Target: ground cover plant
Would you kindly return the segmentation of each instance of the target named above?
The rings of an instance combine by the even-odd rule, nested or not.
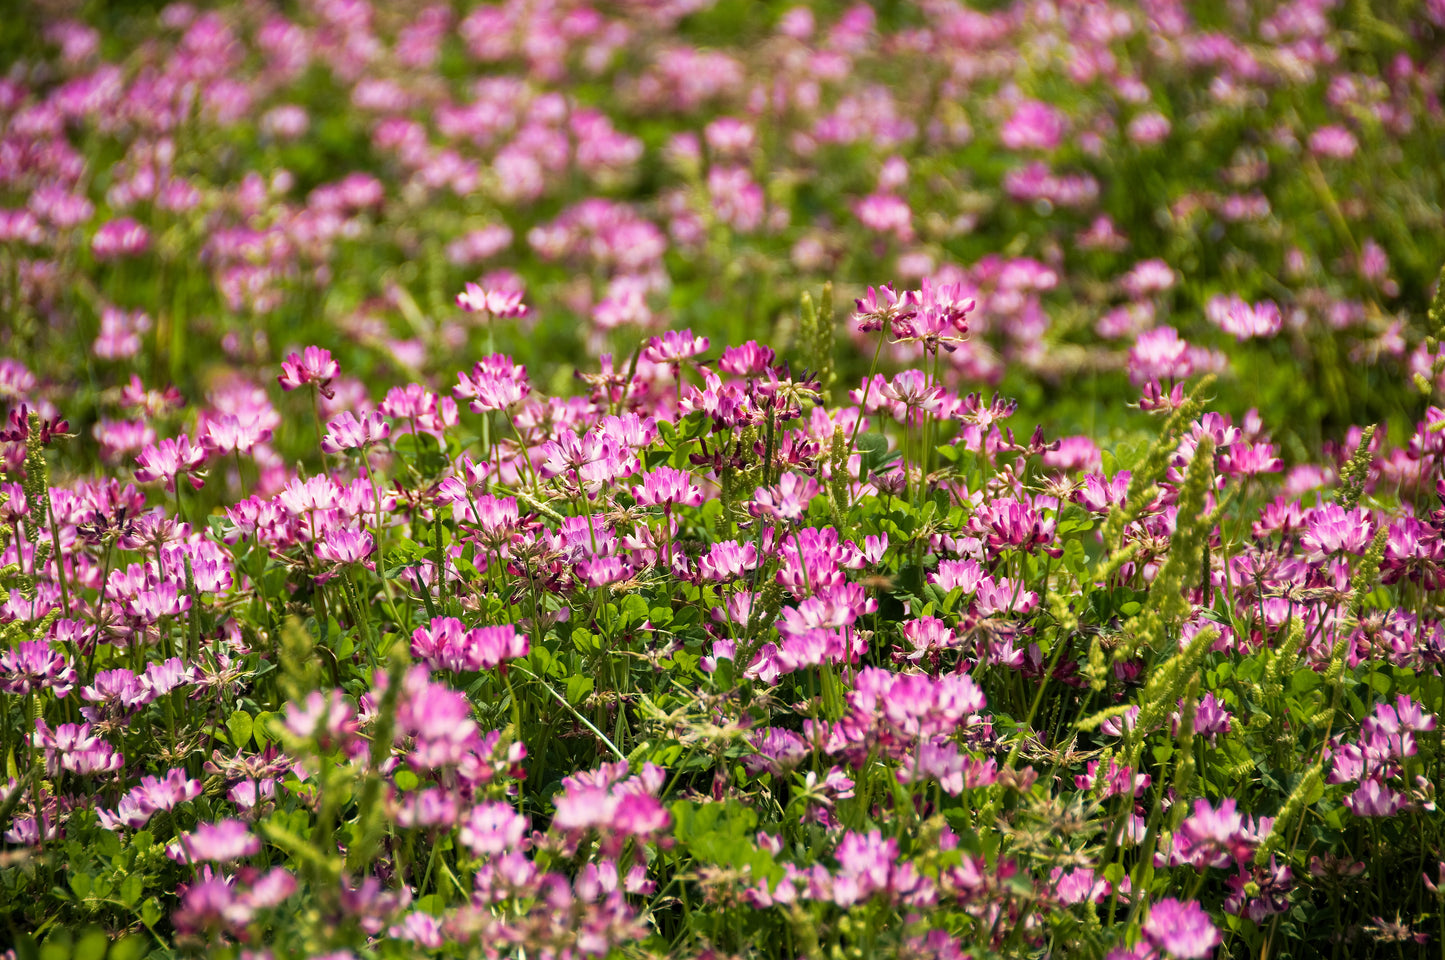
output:
[[[676,0],[626,2],[73,4],[52,0],[0,20],[0,944],[18,957],[1164,957],[1445,956],[1442,778],[1445,638],[1445,295],[1441,295],[1445,6],[1438,3],[927,2],[800,6]]]

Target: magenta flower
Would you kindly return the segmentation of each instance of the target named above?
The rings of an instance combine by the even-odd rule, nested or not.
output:
[[[520,291],[500,289],[485,290],[476,283],[467,283],[463,292],[457,295],[456,300],[457,306],[467,312],[476,312],[487,313],[500,318],[525,316],[529,308],[522,303],[522,295]]]
[[[411,647],[413,655],[424,661],[434,670],[471,671],[504,667],[507,661],[527,656],[530,651],[530,642],[526,635],[517,633],[512,625],[487,626],[468,629],[459,620],[449,617],[439,617],[413,631]]]
[[[725,372],[744,377],[760,374],[770,368],[777,357],[772,348],[758,344],[756,341],[748,341],[740,346],[725,348],[718,364],[719,368]]]
[[[1162,114],[1157,111],[1151,111],[1134,117],[1126,128],[1127,135],[1132,142],[1144,146],[1157,144],[1167,138],[1171,130],[1170,121]]]
[[[530,651],[530,642],[526,634],[519,634],[511,624],[474,628],[468,632],[465,645],[465,658],[469,668],[475,670],[505,668],[506,661],[526,657]]]
[[[458,372],[459,384],[452,389],[457,398],[471,399],[471,411],[479,413],[507,409],[525,399],[531,391],[525,366],[513,364],[511,358],[505,355],[498,354],[486,357],[475,365],[470,377],[464,372]]]
[[[272,435],[272,428],[259,418],[239,416],[235,414],[222,414],[213,416],[203,416],[198,438],[207,451],[223,454],[233,452],[250,453],[257,444],[266,442]]]
[[[690,328],[682,331],[668,331],[659,337],[652,337],[642,353],[642,358],[654,363],[680,364],[682,360],[704,353],[709,347],[709,339],[705,337],[694,337]]]
[[[168,492],[174,492],[178,476],[185,476],[196,490],[204,486],[203,474],[200,468],[207,458],[204,447],[192,445],[188,436],[184,433],[175,438],[164,439],[157,445],[147,445],[135,459],[140,467],[135,474],[137,481],[144,483],[161,481]]]
[[[502,854],[520,847],[526,834],[528,819],[507,804],[498,802],[484,802],[473,807],[463,821],[458,834],[459,841],[477,857]]]
[[[137,255],[145,251],[149,242],[149,234],[145,227],[129,217],[124,217],[102,224],[92,239],[92,251],[97,260],[110,260]]]
[[[1058,147],[1066,130],[1067,124],[1066,119],[1060,111],[1045,103],[1034,100],[1025,100],[1018,105],[1000,131],[999,141],[1010,150],[1030,149],[1048,151]]]
[[[83,775],[94,775],[119,771],[124,766],[124,758],[109,742],[93,734],[91,724],[62,724],[52,731],[42,718],[35,721],[36,732],[31,737],[32,745],[44,749],[46,770],[53,778],[61,769]]]
[[[124,828],[137,829],[145,825],[156,812],[172,810],[182,802],[194,799],[202,793],[201,781],[188,779],[183,769],[171,769],[162,777],[142,776],[140,784],[122,796],[115,812],[98,809],[97,814],[102,825],[107,829],[114,831]]]
[[[92,683],[81,690],[81,698],[90,703],[100,704],[102,709],[85,708],[81,711],[88,721],[97,722],[101,715],[119,716],[132,713],[151,702],[153,695],[148,687],[130,670],[122,668],[97,672]]]
[[[1207,738],[1212,746],[1216,743],[1219,735],[1230,733],[1232,716],[1224,707],[1224,703],[1211,692],[1206,692],[1197,702],[1193,723],[1193,732],[1197,735]],[[1178,734],[1178,725],[1183,713],[1175,712],[1172,719],[1174,735]],[[1180,708],[1182,712],[1183,704],[1181,700]]]
[[[1358,149],[1358,141],[1348,129],[1338,125],[1327,125],[1312,131],[1308,139],[1308,145],[1311,152],[1319,157],[1344,160],[1353,156]]]
[[[957,349],[957,345],[966,339],[969,327],[967,317],[976,303],[961,284],[934,284],[925,276],[919,289],[908,294],[912,309],[899,315],[893,322],[892,331],[897,342],[919,342],[929,353],[936,353],[940,347],[951,353]]]
[[[853,212],[864,227],[878,234],[891,234],[901,243],[910,243],[915,236],[912,222],[913,212],[906,200],[891,193],[874,193],[853,202]]]
[[[228,862],[256,855],[261,851],[261,843],[244,822],[236,819],[226,819],[213,823],[200,823],[193,832],[180,835],[177,842],[169,845],[166,852],[168,857],[178,862]]]
[[[1167,898],[1153,904],[1142,929],[1145,938],[1154,948],[1181,960],[1198,960],[1209,956],[1220,941],[1220,936],[1209,915],[1194,901],[1182,902],[1174,898]]]
[[[1231,862],[1244,860],[1251,854],[1253,839],[1233,798],[1224,798],[1216,809],[1204,798],[1195,801],[1193,813],[1181,823],[1175,841],[1175,846],[1168,858],[1169,863],[1187,863],[1199,869],[1207,867],[1228,867]]]
[[[1311,512],[1307,527],[1300,540],[1306,560],[1312,563],[1318,563],[1331,556],[1341,553],[1359,557],[1364,551],[1374,535],[1374,525],[1367,509],[1357,508],[1348,511],[1335,503],[1327,503]]]
[[[365,530],[342,528],[327,531],[315,545],[315,554],[321,561],[336,564],[362,564],[369,569],[374,569],[374,563],[369,559],[374,549],[374,541],[371,534]]]
[[[1026,497],[1022,500],[1009,497],[1001,497],[989,501],[980,507],[968,520],[970,532],[984,540],[992,552],[996,552],[1006,549],[1022,549],[1031,553],[1038,548],[1056,558],[1062,555],[1062,549],[1048,546],[1054,540],[1055,520],[1044,515],[1038,508],[1042,506],[1052,508],[1054,502],[1042,497],[1032,501]]]
[[[493,537],[505,536],[514,531],[519,524],[519,514],[517,500],[513,497],[500,498],[486,494],[476,499],[473,520],[483,532]]]
[[[1283,319],[1280,309],[1273,301],[1265,300],[1252,305],[1235,296],[1213,298],[1206,304],[1205,314],[1208,319],[1241,342],[1251,338],[1267,338],[1275,336],[1282,329]]]
[[[703,501],[702,489],[692,482],[692,474],[686,471],[666,466],[661,466],[643,476],[643,483],[632,487],[632,494],[640,506],[670,506],[679,504],[693,507],[700,506]]]
[[[77,680],[76,670],[62,653],[53,650],[47,641],[22,641],[12,648],[0,654],[0,691],[24,696],[39,689],[50,689],[59,697],[66,697]]]
[[[292,703],[288,705],[284,720],[285,730],[298,739],[316,739],[322,750],[329,750],[349,742],[354,736],[358,728],[355,711],[340,690],[332,690],[327,694],[312,690],[303,704]]]
[[[1177,283],[1178,277],[1165,261],[1158,259],[1150,259],[1138,263],[1121,280],[1121,287],[1132,297],[1141,298],[1170,289]]]
[[[313,383],[321,395],[330,399],[333,395],[329,385],[331,380],[340,375],[339,364],[333,359],[329,350],[312,345],[307,347],[300,354],[292,353],[282,362],[282,372],[277,379],[282,389],[288,392]]]
[[[92,345],[92,352],[96,357],[104,359],[125,359],[135,356],[141,348],[141,335],[151,327],[150,317],[142,311],[126,311],[107,305],[101,311],[99,333]]]
[[[158,622],[162,617],[174,617],[191,609],[191,597],[174,582],[164,581],[151,588],[139,591],[126,603],[126,613],[144,625]]]
[[[737,541],[723,541],[712,544],[709,548],[709,553],[699,559],[698,566],[703,576],[710,580],[724,581],[738,578],[746,571],[754,569],[757,564],[757,552],[755,544],[751,542],[742,544]]]
[[[102,418],[92,427],[92,434],[100,446],[102,458],[111,463],[119,462],[127,454],[137,451],[157,440],[154,430],[145,420],[128,420],[114,421]]]
[[[379,410],[364,413],[359,421],[349,410],[327,423],[328,432],[321,442],[322,449],[329,453],[339,453],[346,450],[363,449],[388,437],[391,431],[391,425]]]
[[[880,330],[887,326],[891,326],[894,320],[911,310],[911,300],[907,293],[900,295],[887,283],[876,288],[868,286],[865,297],[855,299],[856,310],[852,318],[859,332],[868,332]]]
[[[1402,810],[1410,807],[1410,801],[1408,797],[1393,790],[1377,777],[1370,777],[1363,780],[1355,791],[1344,798],[1344,805],[1355,815],[1361,817],[1391,817]]]
[[[1187,378],[1195,371],[1189,344],[1179,337],[1178,333],[1173,327],[1163,326],[1140,334],[1128,355],[1128,371],[1131,382],[1140,385],[1156,380],[1181,380]]]
[[[140,679],[152,698],[159,697],[185,686],[195,683],[200,676],[200,670],[195,667],[187,667],[180,658],[173,657],[160,662],[149,664]]]
[[[891,382],[885,383],[878,392],[877,397],[879,408],[886,406],[895,420],[912,424],[920,422],[918,415],[922,413],[938,416],[944,408],[948,394],[943,387],[920,370],[908,369],[898,373]]]
[[[770,517],[789,523],[795,523],[803,517],[811,500],[818,494],[821,488],[814,478],[785,472],[774,486],[756,488],[753,501],[748,509],[756,517]]]

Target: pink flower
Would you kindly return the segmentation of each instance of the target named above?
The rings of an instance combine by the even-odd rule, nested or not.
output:
[[[1356,556],[1362,555],[1374,535],[1374,525],[1367,510],[1360,508],[1347,511],[1337,504],[1327,503],[1311,512],[1307,528],[1301,537],[1300,544],[1304,551],[1305,559],[1312,563],[1318,563],[1333,555],[1340,553]]]
[[[526,817],[518,813],[508,804],[497,802],[484,802],[473,807],[462,823],[458,836],[459,841],[476,856],[497,855],[519,848],[525,836],[528,822]]]
[[[1142,145],[1153,145],[1161,142],[1168,137],[1172,127],[1169,120],[1156,110],[1133,117],[1128,125],[1126,133],[1132,142]]]
[[[1362,781],[1360,785],[1355,791],[1344,798],[1344,805],[1358,817],[1390,817],[1410,806],[1409,798],[1391,789],[1378,777],[1371,777]]]
[[[374,569],[374,564],[368,558],[373,554],[374,542],[370,533],[364,530],[340,528],[327,531],[315,545],[315,555],[324,562],[339,564],[363,564],[369,569]]]
[[[1233,798],[1225,798],[1215,810],[1206,799],[1196,799],[1193,813],[1180,826],[1177,839],[1180,848],[1175,852],[1180,861],[1189,863],[1201,869],[1207,866],[1226,867],[1233,861],[1243,860],[1248,857],[1252,846],[1252,839]]]
[[[1273,301],[1264,300],[1252,306],[1237,296],[1212,298],[1205,306],[1205,315],[1212,322],[1241,342],[1251,338],[1267,338],[1275,336],[1282,329],[1283,319],[1279,308]]]
[[[184,770],[171,768],[164,777],[143,776],[139,785],[122,796],[115,812],[97,809],[97,815],[104,828],[114,831],[124,828],[138,829],[146,824],[156,812],[172,810],[180,803],[197,798],[202,792],[201,781],[188,779]]]
[[[282,363],[282,372],[277,379],[283,390],[290,391],[309,384],[315,384],[320,394],[328,398],[332,396],[329,386],[331,380],[340,375],[339,364],[333,359],[329,350],[315,346],[307,346],[301,354],[291,353]]]
[[[323,749],[330,749],[348,742],[353,738],[358,728],[355,711],[340,690],[333,690],[328,694],[312,690],[303,704],[292,703],[288,705],[284,721],[285,728],[292,736],[302,739],[315,738]]]
[[[876,289],[871,286],[867,287],[865,297],[855,299],[856,311],[852,318],[860,333],[880,330],[910,309],[910,296],[906,293],[898,295],[890,285],[884,284]]]
[[[1255,476],[1261,474],[1283,471],[1283,463],[1275,454],[1274,445],[1266,443],[1238,443],[1227,447],[1218,459],[1218,467],[1221,474],[1231,477],[1242,476]]]
[[[740,346],[725,348],[718,364],[719,368],[725,372],[744,377],[760,374],[772,366],[775,360],[775,352],[769,347],[763,346],[754,341],[748,341]]]
[[[147,248],[150,236],[144,227],[131,218],[126,217],[110,221],[102,225],[92,239],[92,251],[96,258],[103,261],[138,255]]]
[[[1143,298],[1172,288],[1177,283],[1177,276],[1164,260],[1151,259],[1140,262],[1121,279],[1121,285],[1126,293],[1135,298]]]
[[[141,335],[151,328],[151,320],[147,314],[139,310],[127,311],[111,306],[105,306],[101,312],[99,333],[92,346],[92,351],[96,357],[103,359],[123,359],[135,356],[141,348]]]
[[[702,505],[703,497],[700,487],[692,482],[692,475],[686,471],[666,466],[661,466],[643,476],[643,483],[632,487],[633,494],[639,506],[670,506],[676,504],[696,507]]]
[[[77,681],[77,672],[64,655],[52,649],[47,641],[22,641],[14,647],[0,654],[0,691],[24,696],[38,689],[52,689],[58,697],[65,697]]]
[[[526,657],[530,651],[530,643],[526,634],[519,634],[511,624],[474,628],[467,633],[465,645],[465,657],[468,665],[472,670],[492,669],[505,666],[506,661]]]
[[[730,226],[740,233],[750,233],[762,226],[765,210],[765,197],[761,186],[755,182],[749,170],[741,166],[714,166],[708,172],[707,185],[714,212],[719,221]]]
[[[1220,936],[1209,915],[1195,902],[1182,902],[1174,898],[1167,898],[1154,903],[1142,928],[1143,936],[1154,948],[1181,960],[1198,960],[1209,956],[1220,941]]]
[[[348,410],[327,424],[328,432],[321,443],[322,449],[331,454],[353,449],[363,449],[388,437],[391,431],[391,425],[380,411],[365,412],[359,420]]]
[[[43,719],[35,719],[35,732],[31,737],[31,745],[44,749],[46,770],[53,778],[61,769],[85,776],[116,772],[124,766],[124,758],[110,743],[93,733],[91,724],[62,724],[52,731]]]
[[[205,449],[213,453],[226,453],[231,452],[250,453],[257,444],[263,443],[272,437],[272,428],[259,418],[252,416],[239,416],[235,414],[221,414],[213,416],[204,416],[200,425],[199,438]]]
[[[470,377],[464,372],[458,372],[459,384],[452,389],[457,398],[471,399],[471,410],[478,413],[508,409],[526,398],[531,391],[525,366],[514,364],[509,356],[497,354],[485,357],[476,364]]]
[[[91,685],[81,688],[81,698],[90,703],[97,703],[109,708],[106,713],[121,715],[132,713],[149,703],[154,698],[150,691],[133,672],[125,668],[97,671]],[[91,708],[85,708],[86,718],[96,723],[102,712]]]
[[[749,509],[752,514],[759,517],[767,516],[791,523],[801,519],[811,501],[819,492],[820,486],[813,478],[785,472],[779,479],[777,484],[771,487],[757,487],[754,494],[754,500]]]
[[[467,312],[483,312],[501,318],[526,316],[529,308],[522,303],[522,291],[499,289],[486,290],[475,283],[467,283],[463,292],[457,295],[456,300],[457,306]]]
[[[168,492],[175,492],[175,483],[178,476],[185,476],[196,490],[204,486],[200,468],[207,456],[204,448],[192,445],[186,433],[175,438],[162,440],[159,445],[147,445],[135,459],[140,466],[135,475],[137,480],[142,483],[163,481]]]
[[[933,284],[926,276],[918,289],[907,294],[912,309],[902,312],[893,320],[892,331],[897,342],[919,342],[929,352],[936,353],[940,347],[951,353],[957,349],[957,344],[965,340],[969,329],[967,315],[975,308],[975,302],[962,284]]]
[[[1344,160],[1353,156],[1358,148],[1358,141],[1348,129],[1338,125],[1327,125],[1311,132],[1308,141],[1310,151],[1319,157]]]
[[[1038,506],[1053,507],[1053,502],[1044,497],[1036,501],[1006,497],[990,500],[979,508],[969,519],[969,531],[985,540],[992,551],[1021,548],[1030,553],[1040,547],[1053,557],[1060,557],[1063,549],[1047,547],[1054,540],[1055,520],[1042,514]]]
[[[853,206],[854,214],[864,226],[875,233],[892,235],[901,243],[908,243],[915,237],[912,222],[912,210],[906,200],[890,193],[876,193],[855,201]]]
[[[754,543],[741,544],[737,541],[723,541],[711,544],[708,554],[699,559],[698,566],[703,576],[711,580],[724,581],[738,578],[746,571],[754,569],[757,564],[757,551]]]
[[[1012,150],[1036,149],[1048,151],[1058,147],[1066,130],[1066,119],[1060,111],[1049,105],[1035,100],[1025,100],[1018,105],[1000,132],[1000,140],[1004,146]]]
[[[93,435],[100,446],[102,458],[110,462],[116,462],[128,454],[155,442],[155,432],[145,420],[128,420],[114,421],[101,418],[92,429]]]
[[[1182,380],[1188,378],[1194,371],[1189,344],[1179,337],[1178,333],[1173,327],[1161,326],[1140,334],[1128,355],[1128,371],[1131,382],[1140,385],[1156,380]]]
[[[652,337],[643,351],[642,358],[654,363],[680,364],[682,360],[704,353],[709,349],[710,341],[705,337],[694,337],[690,328],[682,331],[668,331],[661,336]]]
[[[167,848],[167,856],[179,862],[196,862],[201,861],[222,862],[233,861],[258,854],[261,849],[261,841],[252,834],[244,822],[236,819],[228,819],[213,823],[200,823],[193,832],[180,835],[178,841]]]

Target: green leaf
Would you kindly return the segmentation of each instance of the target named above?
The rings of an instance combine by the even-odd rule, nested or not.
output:
[[[258,748],[264,748],[271,742],[277,739],[272,732],[271,723],[274,717],[270,711],[260,711],[255,716],[252,731],[252,735],[256,742]]]
[[[133,906],[140,901],[144,891],[144,877],[140,874],[130,874],[124,878],[119,887],[118,894],[120,900],[128,906]]]
[[[254,725],[253,718],[246,712],[239,710],[232,713],[226,722],[226,727],[229,732],[232,746],[238,749],[244,749],[250,741]]]
[[[154,927],[162,918],[163,912],[156,898],[152,897],[146,900],[141,906],[139,913],[144,923],[149,927]]]
[[[884,436],[874,433],[865,433],[857,436],[854,445],[860,454],[861,471],[864,476],[881,466],[885,461],[888,450],[888,442]]]
[[[41,947],[39,954],[41,960],[68,960],[71,954],[72,944],[72,933],[67,929],[61,928],[52,933]]]
[[[150,945],[143,936],[129,936],[119,940],[112,945],[109,954],[109,960],[140,960],[149,953]]]
[[[595,684],[591,677],[575,674],[567,678],[565,687],[567,701],[575,706],[581,704],[591,693]]]
[[[102,928],[93,926],[86,929],[75,944],[71,953],[72,960],[103,960],[106,954],[108,945],[108,938]]]

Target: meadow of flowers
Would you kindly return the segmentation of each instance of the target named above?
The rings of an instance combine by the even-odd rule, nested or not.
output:
[[[1260,958],[1445,956],[1445,724],[1445,300],[1437,279],[1445,253],[1445,2],[1046,0],[777,4],[731,0],[91,3],[39,0],[0,22],[0,945],[17,958],[327,958]]]

